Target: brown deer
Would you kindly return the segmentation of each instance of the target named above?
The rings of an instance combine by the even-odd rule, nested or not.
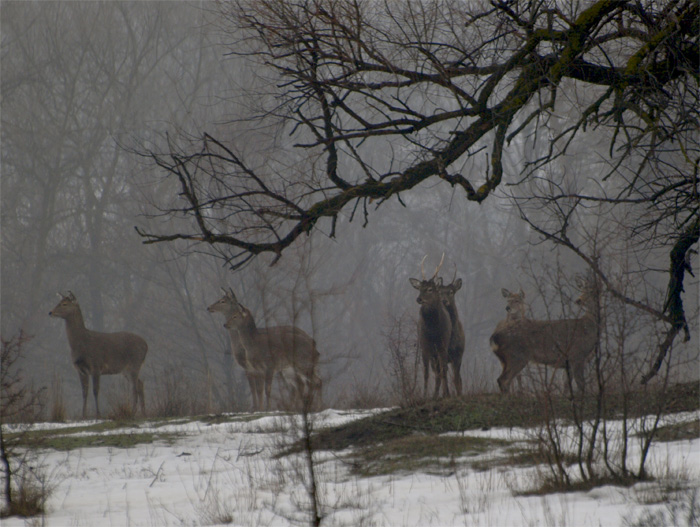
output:
[[[463,326],[460,320],[455,300],[455,295],[462,285],[462,280],[453,278],[452,282],[447,285],[443,285],[439,287],[439,292],[441,299],[449,314],[452,328],[448,351],[448,364],[452,366],[455,389],[458,395],[462,395],[461,365],[465,347],[465,336]]]
[[[420,315],[418,323],[418,331],[419,343],[423,362],[424,378],[424,396],[426,396],[430,368],[434,371],[436,379],[434,395],[437,399],[441,384],[445,398],[450,395],[447,380],[447,368],[449,356],[449,349],[452,332],[452,325],[450,315],[440,296],[440,288],[442,284],[442,279],[436,276],[444,260],[444,252],[442,258],[433,276],[429,279],[425,278],[424,266],[425,256],[421,262],[421,280],[413,278],[408,279],[412,286],[420,292],[416,300],[420,305]]]
[[[275,373],[279,372],[285,382],[290,379],[298,401],[304,409],[309,409],[317,392],[320,396],[321,381],[316,372],[319,356],[315,341],[305,332],[294,326],[278,326],[258,328],[250,311],[237,301],[234,294],[233,299],[235,305],[224,326],[231,332],[236,332],[243,351],[242,357],[245,369],[262,378],[264,382],[265,398],[265,408],[269,409],[272,384]],[[262,404],[262,393],[258,402]]]
[[[142,337],[129,332],[107,333],[92,331],[86,328],[79,304],[72,292],[65,296],[61,295],[61,300],[48,314],[54,317],[63,318],[66,323],[66,330],[71,352],[72,361],[79,374],[82,390],[83,401],[82,418],[86,418],[86,412],[89,377],[91,375],[97,416],[100,417],[98,398],[101,375],[124,374],[132,384],[132,413],[136,411],[137,403],[140,399],[141,412],[145,415],[145,407],[143,383],[139,378],[139,373],[148,350],[148,345]]]
[[[527,307],[525,301],[525,293],[520,289],[519,293],[511,293],[507,288],[502,288],[501,291],[502,296],[506,299],[506,307],[505,309],[507,313],[506,318],[498,323],[496,330],[497,331],[513,321],[524,319],[526,318],[526,311]]]
[[[246,369],[247,361],[246,362],[245,350],[242,345],[237,331],[229,331],[230,349],[237,363],[244,369],[251,393],[253,409],[257,410],[262,407],[262,398],[264,387],[264,376],[255,371]],[[226,322],[235,311],[237,303],[233,292],[230,288],[228,291],[224,290],[224,294],[219,300],[208,306],[207,311],[211,313],[220,312],[224,317]]]
[[[530,362],[553,366],[557,368],[568,368],[580,393],[585,389],[584,369],[588,357],[595,347],[598,339],[598,301],[594,286],[586,285],[576,303],[584,308],[585,312],[580,318],[549,321],[535,320],[524,318],[514,320],[497,328],[490,340],[492,350],[501,362],[503,369],[497,381],[501,392],[508,392],[512,379]]]

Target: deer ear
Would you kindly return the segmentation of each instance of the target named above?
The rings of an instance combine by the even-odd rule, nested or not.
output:
[[[443,283],[442,277],[437,277],[435,280],[435,282],[436,286],[441,287],[442,287]]]
[[[457,278],[453,283],[453,285],[455,292],[462,288],[462,280],[461,278]]]
[[[420,289],[421,281],[417,279],[413,278],[409,278],[409,280],[412,286],[416,289]]]
[[[524,299],[525,298],[525,294],[523,290],[521,289],[523,288],[520,288],[519,295],[521,299]]]
[[[501,293],[504,298],[508,298],[510,296],[510,292],[506,288],[502,288],[501,291]]]
[[[74,294],[70,291],[68,291],[68,296],[67,298],[72,301],[76,301],[76,298]]]

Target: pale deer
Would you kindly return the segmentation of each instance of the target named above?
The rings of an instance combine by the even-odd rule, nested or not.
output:
[[[455,300],[455,295],[462,285],[462,280],[453,278],[451,284],[439,286],[439,292],[440,296],[449,314],[452,328],[448,351],[448,364],[452,366],[455,389],[458,395],[462,395],[461,365],[465,347],[465,335],[462,323],[461,323]]]
[[[242,345],[237,331],[228,331],[231,352],[236,361],[244,370],[250,389],[253,409],[258,410],[262,407],[262,401],[264,386],[264,376],[255,371],[246,369],[247,362],[245,356],[245,350]],[[226,322],[234,312],[237,304],[233,290],[223,290],[224,294],[219,300],[208,306],[207,311],[211,313],[220,312],[223,316]]]
[[[90,330],[86,328],[79,304],[72,292],[65,296],[61,295],[61,300],[48,314],[54,317],[63,318],[66,323],[66,330],[71,352],[72,361],[79,374],[82,390],[83,403],[82,416],[86,418],[87,397],[90,377],[92,377],[93,389],[97,417],[100,417],[98,398],[101,375],[124,374],[132,384],[132,412],[136,412],[137,402],[140,401],[141,411],[145,415],[145,407],[143,383],[138,377],[148,350],[148,345],[142,337],[129,332],[105,333]]]
[[[511,293],[507,288],[502,288],[501,291],[502,296],[506,299],[506,318],[500,321],[493,332],[495,333],[514,321],[527,318],[526,315],[527,306],[525,302],[525,294],[522,290],[522,287],[518,293]],[[517,379],[521,392],[522,390],[522,384],[521,375],[517,375]]]
[[[315,341],[304,331],[294,326],[278,326],[258,328],[251,313],[246,307],[239,303],[231,291],[234,307],[224,326],[231,332],[235,332],[243,351],[241,357],[247,372],[252,372],[263,380],[265,396],[265,408],[269,409],[272,384],[275,375],[278,371],[285,382],[291,380],[292,387],[296,393],[297,402],[305,409],[309,408],[317,394],[320,395],[321,387],[321,380],[316,371],[319,357]],[[262,404],[262,394],[260,394],[258,403]]]
[[[429,370],[432,369],[435,375],[435,384],[434,397],[437,397],[442,384],[444,396],[449,396],[449,390],[447,382],[447,369],[449,354],[449,347],[452,334],[452,325],[449,313],[440,296],[440,289],[443,280],[437,276],[444,259],[444,254],[434,274],[430,279],[426,279],[423,265],[426,257],[421,262],[421,273],[422,279],[409,278],[411,285],[420,292],[416,300],[420,305],[418,329],[419,344],[423,361],[424,381],[424,396],[426,396],[429,377]]]
[[[514,377],[530,362],[553,366],[557,368],[568,368],[577,386],[579,392],[583,392],[585,387],[584,372],[586,361],[596,345],[598,337],[598,302],[594,287],[585,286],[576,303],[584,308],[585,312],[581,318],[546,321],[523,318],[515,320],[498,328],[490,338],[491,348],[501,362],[503,369],[497,381],[501,392],[507,392]]]

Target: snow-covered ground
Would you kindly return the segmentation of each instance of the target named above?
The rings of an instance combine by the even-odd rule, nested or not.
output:
[[[56,527],[199,525],[291,525],[308,524],[307,466],[302,455],[276,455],[296,436],[297,420],[284,415],[244,415],[227,422],[187,421],[144,423],[136,429],[119,429],[104,433],[155,433],[166,438],[127,449],[97,446],[66,451],[42,451],[37,461],[53,489],[43,524]],[[700,439],[654,444],[649,465],[654,474],[672,479],[637,484],[630,488],[604,487],[585,492],[531,496],[518,494],[536,479],[538,468],[498,466],[477,470],[469,463],[456,460],[454,471],[401,473],[374,477],[358,477],[351,472],[344,452],[317,452],[314,457],[324,525],[429,526],[459,525],[508,526],[564,526],[651,525],[673,521],[687,524],[684,510],[700,485]],[[326,410],[314,416],[315,427],[335,425],[365,416],[371,412]],[[475,436],[520,441],[528,438],[528,432],[517,429],[496,429],[466,433]],[[3,527],[24,526],[26,521],[17,517],[2,520]],[[676,420],[698,419],[697,412],[669,417]],[[86,423],[46,426],[42,427],[59,429]],[[498,452],[480,453],[485,458]],[[40,519],[27,522],[42,525]]]

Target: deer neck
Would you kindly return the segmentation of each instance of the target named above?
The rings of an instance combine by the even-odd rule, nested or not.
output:
[[[65,318],[67,335],[71,349],[75,349],[84,339],[87,332],[82,314],[79,307],[77,310]]]
[[[420,309],[421,315],[426,319],[434,319],[439,318],[441,314],[447,310],[439,303],[434,304],[423,304]]]
[[[251,350],[255,349],[255,338],[258,332],[257,327],[250,311],[246,308],[244,308],[246,315],[244,321],[238,328],[238,333],[241,343],[246,350],[246,351],[250,356]]]
[[[458,318],[459,317],[457,309],[456,304],[451,304],[447,306],[445,306],[445,308],[449,315],[452,322],[454,323]]]

